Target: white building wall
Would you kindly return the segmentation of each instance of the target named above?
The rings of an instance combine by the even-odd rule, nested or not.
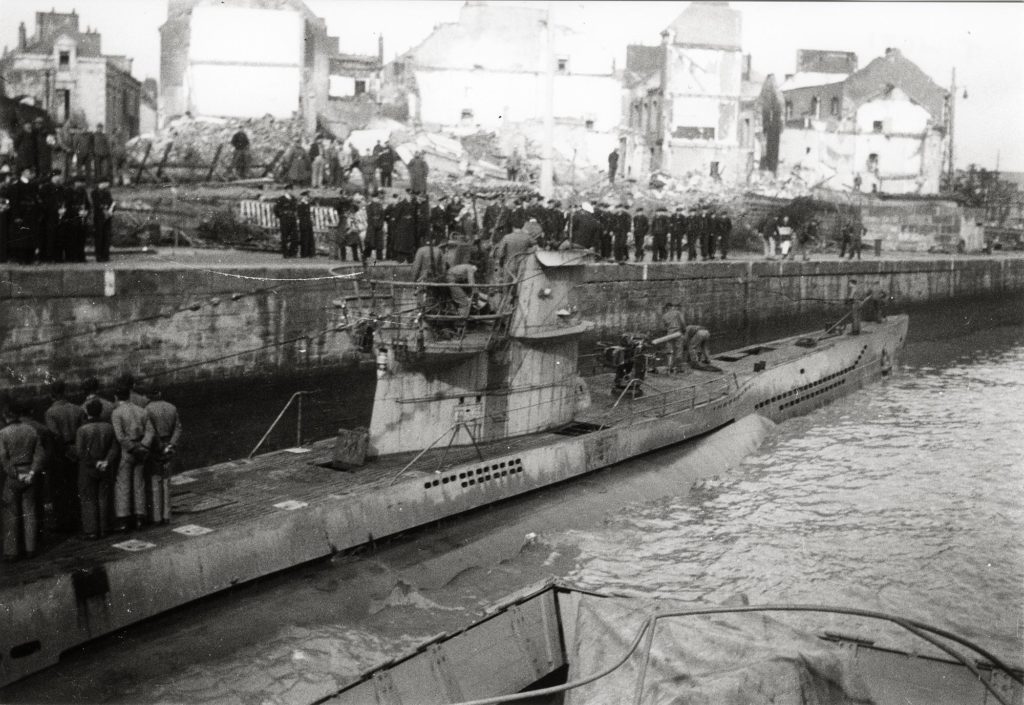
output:
[[[930,115],[923,107],[912,102],[899,89],[894,89],[890,95],[867,102],[857,108],[855,120],[857,132],[873,132],[873,126],[876,121],[883,122],[883,133],[912,133],[921,134],[929,127]]]
[[[189,107],[195,114],[238,117],[248,117],[269,114],[286,119],[298,110],[302,85],[303,37],[303,16],[296,10],[284,9],[276,10],[200,5],[192,10],[188,73],[186,80]],[[230,28],[231,41],[226,41],[225,28]]]
[[[456,125],[462,122],[462,111],[468,109],[473,111],[472,122],[490,130],[509,123],[517,123],[543,119],[545,76],[531,72],[504,72],[480,70],[432,70],[418,69],[415,73],[419,96],[419,118],[425,124]],[[613,130],[620,122],[620,83],[610,76],[568,76],[555,76],[554,115],[556,119],[593,120],[595,131]]]

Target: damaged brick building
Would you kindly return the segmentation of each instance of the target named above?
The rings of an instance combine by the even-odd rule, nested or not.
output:
[[[692,173],[712,176],[729,183],[744,182],[756,167],[761,153],[759,97],[763,82],[751,72],[751,58],[741,51],[741,14],[726,2],[702,1],[692,2],[661,34],[660,46],[630,45],[627,50],[626,79],[624,83],[627,101],[622,144],[626,176],[641,176],[656,170],[676,177]]]
[[[29,99],[37,106],[47,111],[58,126],[70,123],[75,127],[93,129],[97,123],[103,123],[107,132],[128,137],[138,134],[140,126],[141,83],[131,75],[132,60],[123,56],[106,55],[102,53],[100,33],[91,27],[81,28],[79,16],[74,11],[67,13],[52,11],[35,13],[35,33],[29,37],[24,23],[20,24],[18,46],[0,58],[0,75],[5,95],[17,99]]]
[[[868,192],[937,194],[948,149],[948,93],[896,48],[891,48],[859,70],[856,55],[849,52],[800,50],[797,55],[797,72],[786,77],[781,87],[785,103],[785,123],[780,146],[781,170],[798,170],[806,180],[832,188]]]

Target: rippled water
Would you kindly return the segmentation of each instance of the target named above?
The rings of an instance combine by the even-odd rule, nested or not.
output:
[[[403,652],[427,637],[462,626],[509,592],[552,575],[602,590],[718,602],[742,591],[753,602],[828,603],[896,613],[960,633],[1018,664],[1024,662],[1024,371],[1024,326],[1001,326],[954,337],[941,325],[915,324],[897,376],[771,430],[762,446],[738,466],[687,491],[675,466],[685,462],[686,450],[669,450],[394,541],[368,553],[315,564],[212,599],[77,651],[57,667],[19,683],[0,696],[7,702],[180,702],[307,703],[331,693],[359,672]],[[874,636],[877,624],[846,619],[836,630]],[[899,646],[912,649],[912,642],[884,631]],[[823,622],[799,618],[818,632]]]
[[[1021,634],[1024,620],[1024,331],[1013,329],[987,332],[972,339],[974,347],[940,367],[935,343],[912,344],[900,375],[805,417],[786,423],[736,471],[704,485],[688,497],[639,505],[597,532],[579,531],[570,536],[586,556],[570,577],[586,585],[630,592],[719,601],[736,592],[746,593],[753,603],[785,601],[843,604],[907,615],[976,639],[1016,662],[1022,661]],[[987,348],[1008,339],[1012,345],[994,352]]]

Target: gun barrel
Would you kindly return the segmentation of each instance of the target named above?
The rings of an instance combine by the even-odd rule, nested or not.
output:
[[[677,331],[666,335],[652,340],[651,344],[655,346],[680,338],[683,332]]]

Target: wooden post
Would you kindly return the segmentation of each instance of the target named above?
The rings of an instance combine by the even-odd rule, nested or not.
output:
[[[173,147],[173,142],[169,142],[166,146],[163,155],[159,164],[157,170],[155,177],[158,182],[161,178],[163,169],[167,161],[169,154]]]
[[[223,144],[219,144],[217,147],[214,158],[207,173],[205,181],[207,182],[211,181],[214,171],[217,165],[223,148]]]
[[[135,182],[139,183],[147,161],[151,151],[152,147],[152,142],[147,142],[146,147],[143,158],[139,165],[136,175]]]

